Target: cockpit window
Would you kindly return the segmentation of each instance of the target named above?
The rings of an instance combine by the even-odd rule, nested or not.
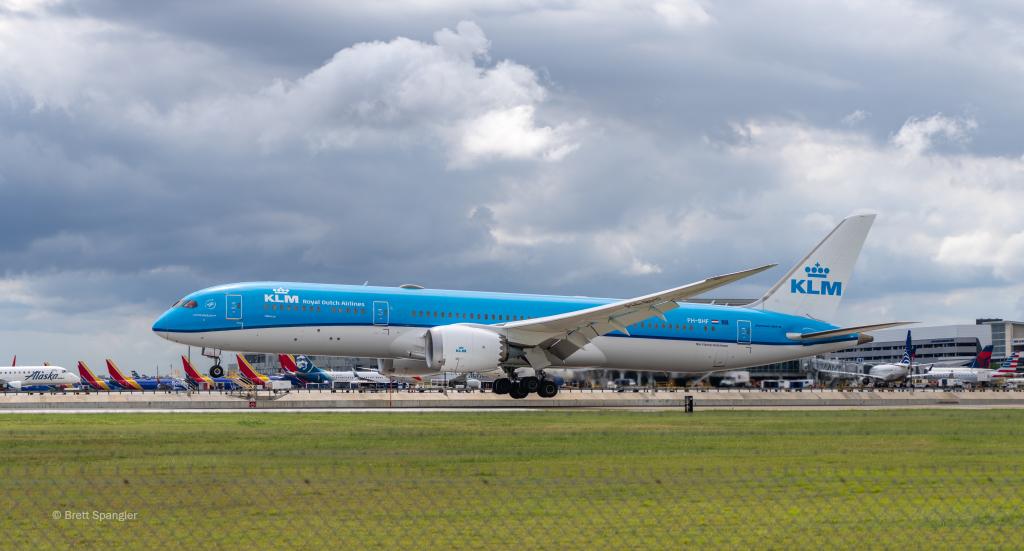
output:
[[[192,309],[197,307],[197,302],[194,300],[190,299],[181,303],[180,307],[185,308]]]
[[[183,299],[179,299],[173,303],[171,307],[172,308],[177,307],[182,303]]]

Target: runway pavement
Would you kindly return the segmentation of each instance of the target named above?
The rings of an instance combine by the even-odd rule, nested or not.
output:
[[[254,393],[194,392],[110,392],[31,394],[27,393],[9,393],[0,395],[0,412],[80,411],[147,411],[151,412],[204,411],[416,411],[451,411],[592,408],[639,408],[648,409],[683,408],[687,396],[692,396],[696,409],[840,409],[925,407],[1024,408],[1024,392],[998,390],[947,392],[939,390],[810,390],[799,392],[744,390],[717,390],[685,389],[645,391],[616,392],[605,390],[563,390],[556,398],[546,399],[533,395],[520,401],[487,392],[340,392],[296,390],[275,394],[265,391]]]

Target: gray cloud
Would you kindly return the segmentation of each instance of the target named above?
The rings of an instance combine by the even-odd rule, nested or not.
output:
[[[141,366],[168,363],[176,351],[148,334],[148,321],[187,290],[227,281],[272,279],[391,284],[413,282],[436,287],[626,296],[765,262],[793,263],[845,214],[869,209],[881,215],[862,258],[842,321],[872,322],[895,317],[945,322],[987,315],[1021,316],[1021,281],[1024,227],[1014,209],[1024,198],[1020,141],[1021,12],[1010,4],[989,3],[967,15],[955,4],[888,3],[822,6],[815,3],[614,2],[497,0],[488,2],[305,3],[283,9],[273,2],[217,3],[22,2],[0,14],[0,216],[2,277],[0,350],[69,364],[79,355],[110,354]],[[755,296],[780,275],[780,269],[722,292],[732,296]]]

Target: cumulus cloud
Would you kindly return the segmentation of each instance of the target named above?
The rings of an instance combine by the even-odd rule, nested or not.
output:
[[[952,118],[937,114],[923,119],[912,118],[907,121],[892,138],[893,144],[914,155],[918,155],[930,149],[934,143],[936,138],[943,138],[954,143],[964,143],[969,139],[971,131],[977,128],[977,122],[970,118]]]
[[[506,59],[487,66],[489,42],[479,26],[466,20],[453,29],[437,31],[434,44],[401,38],[386,42],[360,43],[339,51],[324,65],[296,80],[279,80],[256,92],[200,98],[165,113],[152,112],[139,117],[153,135],[170,130],[175,139],[187,138],[231,143],[240,148],[259,146],[263,151],[287,148],[298,142],[315,152],[363,148],[430,147],[440,141],[451,167],[466,167],[489,159],[560,160],[577,147],[574,124],[562,123],[553,127],[537,123],[537,110],[548,94],[534,70]]]
[[[838,320],[853,323],[897,318],[939,322],[969,320],[978,315],[1023,316],[1020,287],[1022,170],[1019,42],[1024,22],[1012,6],[861,2],[825,5],[807,0],[737,4],[682,0],[467,0],[279,4],[265,0],[152,4],[140,9],[109,0],[17,1],[0,8],[0,204],[0,265],[0,350],[66,363],[81,354],[113,354],[125,364],[169,363],[175,352],[148,332],[148,322],[183,292],[227,281],[269,279],[391,284],[410,282],[445,288],[631,296],[766,262],[793,263],[845,214],[868,211],[880,213]],[[720,296],[755,297],[778,276],[782,268],[722,290]]]

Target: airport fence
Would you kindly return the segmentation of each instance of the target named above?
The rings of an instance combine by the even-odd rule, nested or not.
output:
[[[1012,469],[829,469],[694,469],[612,471],[593,464],[556,470],[531,468],[528,461],[516,466],[484,468],[471,465],[448,465],[410,473],[395,465],[379,467],[369,458],[345,467],[227,471],[199,461],[189,468],[105,468],[100,464],[73,469],[1,468],[0,499],[3,518],[0,549],[679,549],[687,547],[714,549],[853,548],[1022,548],[1024,542],[1024,472]]]

